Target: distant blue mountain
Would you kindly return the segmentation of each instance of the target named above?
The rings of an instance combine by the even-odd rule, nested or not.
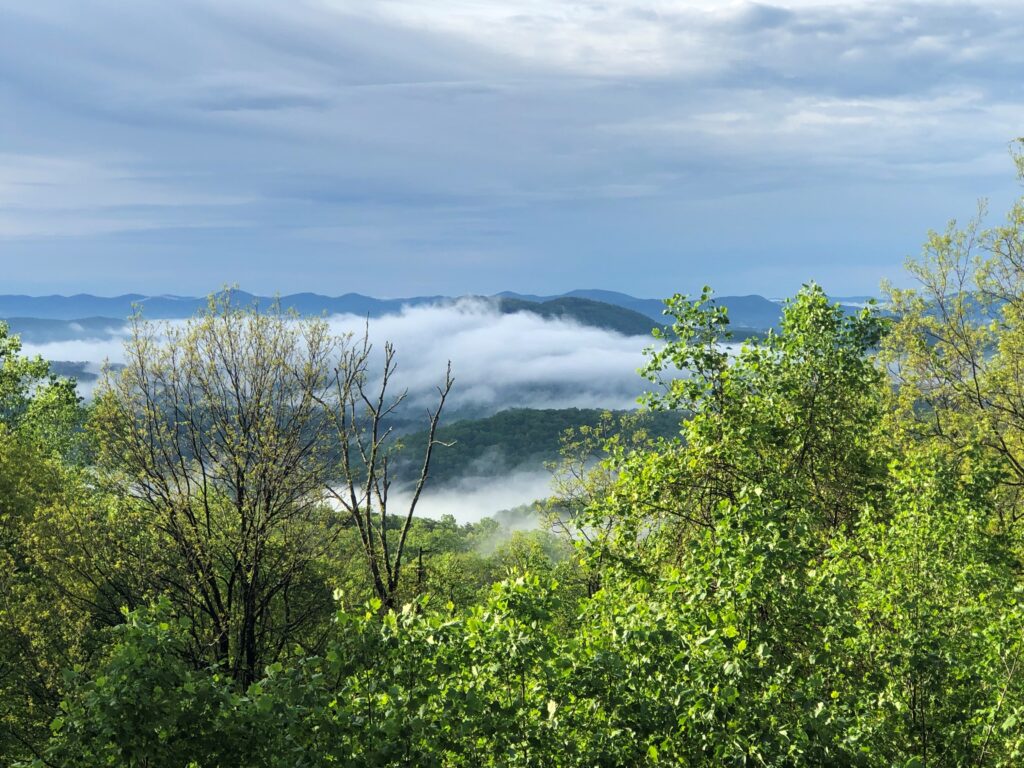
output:
[[[728,308],[730,323],[733,327],[761,330],[776,326],[781,318],[781,304],[759,295],[714,297],[715,304]],[[559,296],[537,296],[505,292],[497,295],[506,298],[542,302],[565,297],[585,298],[633,310],[660,322],[665,322],[663,311],[665,306],[662,300],[638,298],[619,292],[597,289],[575,290]]]
[[[70,296],[55,295],[43,296],[11,295],[0,296],[0,317],[13,317],[68,320],[89,317],[110,317],[123,318],[131,314],[133,303],[145,301],[147,297],[139,294],[129,294],[113,297],[98,297],[87,294],[78,294]],[[190,298],[181,301],[195,301]]]
[[[18,326],[30,326],[29,319],[73,321],[88,317],[93,328],[101,325],[100,320],[107,317],[121,322],[138,309],[148,319],[173,319],[193,316],[207,305],[208,298],[167,295],[151,296],[128,294],[112,297],[99,297],[87,294],[77,294],[72,296],[52,295],[46,296],[0,295],[0,318],[18,318]],[[577,320],[603,327],[642,326],[644,322],[621,315],[599,322],[593,321],[598,308],[585,302],[609,305],[641,315],[660,324],[665,322],[662,300],[638,298],[621,292],[596,289],[579,289],[563,294],[546,296],[505,292],[487,298],[494,299],[505,312],[513,305],[525,311],[531,311],[530,305],[537,305],[537,313],[547,316],[552,313],[552,302],[556,302],[562,316],[582,315]],[[393,299],[380,299],[355,293],[332,297],[307,292],[282,296],[277,299],[285,310],[293,310],[303,315],[342,314],[376,317],[400,311],[404,307],[450,303],[456,298],[441,296],[423,296]],[[759,295],[714,297],[715,303],[728,309],[731,325],[738,329],[762,330],[777,326],[781,316],[781,304]],[[276,299],[241,291],[233,291],[233,300],[242,305],[254,303],[264,307],[270,306]],[[845,304],[856,305],[869,299],[861,296],[837,299]],[[60,329],[37,327],[40,332],[60,335]],[[575,306],[569,300],[583,301]]]
[[[207,306],[207,297],[157,296],[146,296],[139,294],[128,294],[112,297],[98,297],[86,294],[68,296],[56,295],[34,297],[22,295],[0,295],[0,317],[12,317],[67,320],[88,317],[127,318],[138,309],[148,319],[170,319],[190,317]],[[282,307],[307,315],[351,313],[361,315],[378,316],[398,311],[404,306],[430,304],[446,300],[445,297],[416,297],[405,299],[378,299],[353,293],[337,297],[329,297],[311,293],[299,293],[279,298]],[[269,306],[276,300],[271,297],[257,296],[244,291],[232,291],[234,301],[241,305],[257,303],[262,306]]]
[[[563,298],[578,298],[596,301],[632,310],[663,323],[664,319],[662,312],[665,306],[662,300],[638,298],[619,292],[597,289],[577,289],[564,294],[545,296],[504,292],[497,294],[498,297],[540,303]]]

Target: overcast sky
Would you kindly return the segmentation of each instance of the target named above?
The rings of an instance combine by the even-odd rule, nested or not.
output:
[[[394,296],[610,288],[653,298],[711,283],[721,293],[787,294],[814,278],[835,294],[874,293],[881,277],[899,277],[903,258],[917,251],[927,229],[972,212],[976,198],[988,195],[996,212],[1020,191],[1007,156],[1008,141],[1024,132],[1024,2],[786,2],[774,6],[718,1],[406,0],[118,0],[0,0],[0,292],[203,293],[230,282],[261,293],[303,291]]]

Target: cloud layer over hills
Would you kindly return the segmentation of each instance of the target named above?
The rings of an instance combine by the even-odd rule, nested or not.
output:
[[[370,321],[370,337],[379,349],[387,339],[395,343],[398,354],[397,386],[409,388],[412,402],[427,403],[435,385],[442,381],[446,362],[451,359],[457,383],[452,402],[455,409],[481,414],[507,407],[632,407],[644,384],[635,371],[643,362],[642,349],[651,341],[650,337],[628,336],[560,319],[550,319],[528,313],[502,314],[493,303],[468,299],[445,305],[412,307]],[[86,338],[24,345],[27,352],[55,360],[122,363],[123,359],[123,331],[100,338]],[[336,333],[362,333],[367,320],[358,315],[336,315],[328,319]]]

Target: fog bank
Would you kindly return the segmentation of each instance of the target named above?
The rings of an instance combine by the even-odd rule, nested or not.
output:
[[[463,478],[458,483],[434,488],[428,481],[416,509],[417,516],[438,519],[447,514],[452,515],[460,524],[474,522],[499,512],[547,498],[552,493],[550,472],[542,470],[519,470],[504,476],[471,476]],[[389,509],[396,513],[406,508],[410,498],[409,492],[392,492],[389,497]]]
[[[558,408],[569,407],[632,408],[645,383],[636,373],[643,362],[642,349],[652,341],[649,337],[631,337],[561,319],[547,319],[531,313],[501,314],[489,301],[464,299],[449,305],[413,307],[369,321],[369,335],[378,354],[387,340],[394,343],[397,353],[396,388],[409,389],[411,405],[427,405],[434,393],[434,387],[442,381],[447,360],[451,360],[456,383],[450,403],[452,412],[466,410],[482,415],[510,407]],[[124,332],[109,338],[86,338],[45,343],[25,343],[24,352],[53,360],[89,362],[88,371],[98,371],[103,362],[124,363]],[[334,332],[360,335],[367,326],[367,319],[356,315],[337,315],[327,319]]]

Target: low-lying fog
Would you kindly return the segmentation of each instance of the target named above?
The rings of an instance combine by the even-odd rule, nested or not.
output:
[[[645,385],[636,372],[643,361],[642,349],[652,341],[647,337],[629,337],[605,330],[527,313],[501,314],[488,301],[462,300],[451,305],[407,308],[400,313],[369,320],[370,336],[378,350],[386,339],[396,344],[398,368],[397,385],[409,389],[411,401],[426,400],[443,377],[446,362],[451,359],[456,382],[451,402],[452,412],[467,408],[479,416],[509,407],[557,408],[562,407],[601,407],[619,409],[632,407]],[[25,351],[52,360],[86,362],[88,373],[97,374],[104,359],[115,364],[123,361],[124,331],[107,338],[82,338],[46,343],[25,343]],[[367,321],[356,315],[340,315],[327,318],[335,332],[361,334]]]
[[[427,485],[416,508],[416,515],[438,519],[446,514],[450,514],[460,523],[476,521],[502,510],[508,510],[551,496],[551,476],[546,470],[517,470],[505,476],[467,476],[455,484],[432,489]],[[407,491],[393,492],[389,495],[388,508],[398,514],[407,509],[412,495]]]
[[[378,351],[388,339],[396,345],[398,368],[396,387],[409,389],[409,405],[425,405],[436,395],[434,387],[442,381],[447,360],[451,359],[456,383],[449,405],[449,420],[466,416],[481,417],[509,407],[550,408],[579,407],[619,409],[635,408],[637,396],[649,386],[636,372],[644,362],[643,349],[653,341],[648,337],[631,337],[561,319],[548,319],[529,313],[502,314],[486,301],[462,300],[451,305],[415,307],[369,321],[369,335]],[[426,490],[419,512],[430,517],[450,513],[462,522],[545,497],[550,493],[548,473],[539,471],[518,472],[499,478],[469,477],[458,485]],[[97,374],[104,360],[116,364],[124,361],[124,330],[107,338],[84,338],[46,343],[25,343],[25,351],[52,360],[86,362],[86,371]],[[327,318],[334,332],[362,334],[367,319],[350,314]],[[82,381],[83,394],[89,395],[94,382]]]

